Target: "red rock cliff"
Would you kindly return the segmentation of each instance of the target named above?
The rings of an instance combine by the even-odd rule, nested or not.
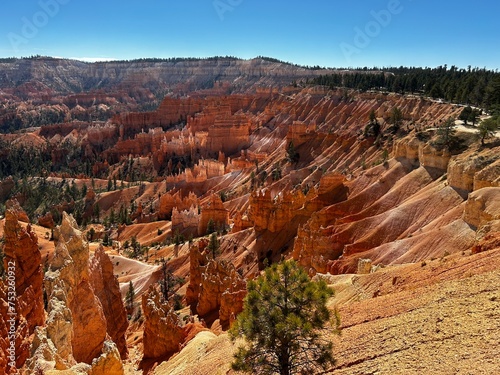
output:
[[[7,312],[15,313],[16,340],[15,344],[16,350],[16,367],[21,369],[29,355],[30,337],[36,327],[44,325],[45,317],[42,288],[43,272],[41,264],[41,256],[38,246],[37,236],[33,233],[29,224],[25,230],[19,223],[19,214],[14,207],[6,210],[5,228],[4,265],[7,274],[15,284],[15,294],[16,298],[15,305],[5,305],[11,295],[6,293],[2,303],[6,315],[2,314],[3,323],[9,328],[11,324],[6,322],[10,317]],[[0,348],[0,358],[6,359],[6,349],[10,343],[6,336],[2,336]],[[13,306],[13,311],[9,308]]]
[[[90,266],[90,272],[91,284],[95,294],[100,300],[106,320],[106,329],[108,334],[117,346],[122,358],[126,358],[128,351],[125,336],[128,326],[127,314],[123,302],[118,281],[113,272],[113,265],[109,257],[104,251],[103,247],[99,247],[94,254]]]
[[[186,335],[183,325],[178,316],[175,312],[172,305],[162,300],[161,294],[152,286],[148,292],[143,295],[142,300],[142,307],[145,319],[143,341],[144,348],[143,353],[143,358],[158,358],[170,355],[180,350],[180,345],[184,342]]]

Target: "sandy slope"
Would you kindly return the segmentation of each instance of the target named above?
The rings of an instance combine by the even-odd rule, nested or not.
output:
[[[343,332],[341,338],[334,338],[337,367],[326,373],[336,374],[497,374],[500,367],[500,346],[498,338],[500,331],[500,249],[479,255],[444,258],[423,264],[403,266],[362,277],[352,276],[346,283],[344,278],[344,287],[337,284],[339,309],[342,317]]]
[[[329,276],[328,280],[336,290],[336,297],[330,301],[330,307],[339,309],[342,321],[342,333],[340,337],[332,335],[337,365],[325,373],[332,374],[498,374],[500,364],[500,249],[476,255],[460,254],[421,263],[389,267],[369,275],[349,275]],[[154,374],[179,374],[188,375],[233,374],[228,365],[234,348],[226,334],[218,336],[203,331],[175,357],[155,369]]]

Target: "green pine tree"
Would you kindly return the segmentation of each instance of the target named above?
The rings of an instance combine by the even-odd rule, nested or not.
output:
[[[132,312],[134,308],[135,293],[135,289],[132,280],[130,280],[129,283],[129,288],[126,294],[126,307],[129,312]]]
[[[211,254],[213,259],[216,259],[217,255],[219,255],[220,251],[220,245],[217,237],[217,233],[215,232],[213,232],[210,236],[209,243],[207,247]]]
[[[483,121],[482,121],[480,125],[478,126],[479,134],[480,139],[483,146],[485,145],[485,140],[494,136],[499,127],[499,120],[494,118],[489,118]]]
[[[325,371],[335,363],[332,352],[332,343],[324,339],[321,335],[331,318],[331,314],[326,305],[333,292],[324,281],[312,282],[305,271],[294,261],[288,261],[266,269],[264,275],[248,283],[248,294],[244,302],[244,309],[231,329],[230,333],[233,340],[242,335],[245,339],[247,344],[238,348],[232,366],[233,370],[251,373],[288,375],[295,374],[311,374]]]
[[[213,219],[209,219],[209,220],[207,224],[207,234],[211,234],[215,232],[216,230],[215,223]]]

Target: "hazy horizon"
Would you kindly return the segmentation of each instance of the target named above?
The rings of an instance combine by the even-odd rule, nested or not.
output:
[[[272,56],[257,56],[249,58],[243,58],[236,56],[186,56],[160,57],[151,56],[126,59],[116,59],[98,58],[84,57],[80,58],[72,57],[50,56],[40,55],[32,55],[30,56],[2,56],[0,59],[25,59],[40,58],[70,60],[89,64],[121,62],[130,62],[144,60],[151,60],[155,59],[162,60],[206,60],[216,58],[234,58],[235,60],[248,61],[260,58],[267,59],[276,59]],[[352,67],[337,66],[302,65],[292,61],[284,61],[278,59],[280,63],[292,65],[308,69],[312,68],[315,69],[326,70],[341,70],[345,69],[358,70],[367,69],[372,70],[381,69],[396,69],[401,67],[410,68],[435,69],[446,65],[448,69],[455,65],[456,68],[465,70],[469,68],[473,69],[484,69],[494,72],[500,70],[486,67],[475,66],[471,65],[467,66],[460,66],[452,64],[445,64],[434,66],[413,66],[409,65],[405,66],[398,65],[376,66],[350,66]]]

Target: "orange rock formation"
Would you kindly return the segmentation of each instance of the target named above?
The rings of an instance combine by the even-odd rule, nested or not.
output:
[[[190,252],[190,279],[186,295],[186,301],[191,307],[192,311],[203,317],[215,312],[218,316],[222,325],[227,327],[235,318],[238,313],[242,311],[243,305],[243,300],[246,294],[246,283],[241,276],[237,273],[235,268],[230,262],[216,259],[211,259],[211,255],[206,248],[208,244],[208,240],[200,240],[196,245],[191,247]]]
[[[113,273],[113,265],[109,257],[101,246],[95,252],[90,265],[90,279],[93,290],[101,304],[106,321],[106,331],[117,347],[123,359],[127,356],[128,350],[126,345],[125,336],[128,326],[127,314],[123,302],[118,281]]]
[[[188,210],[179,211],[175,206],[172,212],[172,231],[175,235],[177,232],[186,236],[191,236],[195,237],[198,236],[198,229],[200,222],[200,215],[198,212],[198,207],[193,206]]]
[[[142,307],[145,319],[143,341],[144,348],[143,355],[144,358],[158,358],[170,355],[180,350],[180,346],[184,341],[186,337],[186,333],[183,328],[182,323],[170,303],[163,301],[161,295],[157,289],[151,287],[148,292],[143,295],[142,300]]]
[[[102,249],[98,250],[91,267],[89,247],[73,218],[63,212],[62,224],[56,229],[55,235],[58,240],[54,256],[45,280],[48,302],[48,317],[46,326],[37,328],[31,351],[31,357],[26,365],[31,372],[83,368],[88,372],[123,374],[123,367],[120,357],[120,353],[115,343],[107,338],[114,337],[125,354],[124,339],[123,307],[108,257],[103,253]],[[106,307],[102,306],[101,299]]]
[[[207,203],[201,207],[201,212],[199,225],[198,230],[199,235],[203,235],[207,233],[208,224],[211,219],[215,225],[215,229],[226,228],[229,224],[229,212],[224,206],[220,196],[213,194]]]
[[[272,197],[270,189],[265,191],[252,193],[250,197],[250,205],[249,218],[254,224],[255,229],[258,231],[268,230],[271,232],[277,232],[281,230],[293,220],[306,201],[306,197],[301,190],[297,190],[291,193],[290,192],[280,193],[276,196]]]
[[[0,323],[0,330],[2,334],[0,341],[0,359],[1,369],[12,368],[7,363],[12,361],[7,350],[14,346],[15,350],[14,361],[17,369],[22,367],[29,355],[30,338],[36,327],[44,325],[45,318],[42,290],[43,272],[41,265],[41,256],[38,246],[38,238],[32,231],[30,225],[25,229],[19,224],[19,218],[25,215],[15,209],[16,204],[12,204],[10,209],[5,212],[6,218],[4,232],[5,238],[4,255],[4,268],[7,276],[7,284],[2,283],[2,293],[0,303],[2,312]],[[15,344],[10,343],[10,334],[4,334],[10,331],[15,326]],[[4,294],[4,285],[7,287]],[[13,318],[14,325],[10,324]]]
[[[193,206],[198,207],[199,203],[199,199],[194,193],[190,192],[188,196],[183,197],[180,191],[173,193],[166,193],[161,195],[159,203],[159,219],[165,219],[171,217],[173,209],[175,208],[179,211],[189,210]]]

